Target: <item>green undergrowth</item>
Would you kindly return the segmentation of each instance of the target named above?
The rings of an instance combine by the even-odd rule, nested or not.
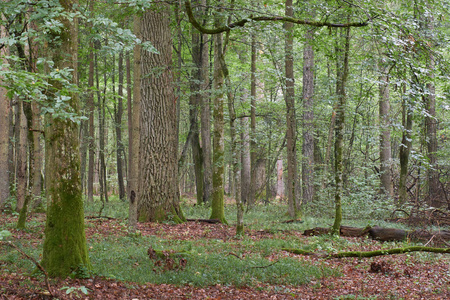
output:
[[[333,253],[355,249],[369,245],[373,241],[361,239],[343,239],[327,236],[317,236],[306,239],[297,236],[299,231],[315,227],[329,227],[332,223],[331,219],[314,217],[305,213],[303,222],[282,223],[290,218],[286,213],[286,204],[256,205],[244,215],[245,231],[265,231],[258,239],[245,235],[241,238],[213,239],[203,238],[196,240],[171,240],[155,236],[142,236],[104,235],[104,231],[94,232],[87,242],[94,274],[117,280],[141,283],[166,283],[183,285],[204,286],[219,284],[227,284],[237,286],[255,286],[266,284],[278,286],[306,284],[310,281],[329,276],[340,276],[340,268],[333,268],[321,262],[310,263],[296,257],[287,257],[279,250],[285,248],[295,248],[313,252],[322,251]],[[103,205],[98,199],[92,203],[84,203],[86,216],[98,216],[100,211],[102,216],[119,219],[121,229],[126,228],[128,209],[128,204],[112,196],[109,202]],[[35,270],[34,264],[20,255],[15,249],[0,246],[0,266],[3,272],[30,274]],[[18,239],[13,241],[25,252],[40,262],[42,250],[42,233],[44,222],[31,218],[24,232],[34,234],[35,240]],[[182,200],[182,210],[187,219],[204,219],[209,217],[210,211],[209,206],[194,206]],[[183,264],[175,257],[174,265],[170,266],[162,259],[149,259],[147,252],[150,246],[157,251],[183,252]],[[369,225],[377,225],[387,227],[405,227],[380,221],[363,219],[344,222],[343,225],[362,227]],[[235,226],[236,220],[235,205],[225,205],[225,216],[231,226]],[[432,261],[438,259],[436,255],[414,253],[409,255],[422,261]],[[406,245],[406,243],[385,243],[380,246],[385,249]],[[8,230],[14,230],[14,220],[2,226]],[[87,220],[87,228],[94,229],[98,224]],[[264,238],[267,232],[272,234]]]
[[[171,241],[159,239],[155,237],[144,237],[139,239],[126,237],[115,239],[106,239],[90,248],[90,253],[95,272],[100,275],[121,280],[142,283],[149,282],[156,283],[189,284],[196,286],[205,286],[217,284],[229,284],[237,286],[256,285],[263,283],[278,285],[297,285],[307,283],[311,280],[328,276],[338,276],[339,272],[319,264],[313,265],[294,258],[281,258],[277,260],[270,260],[266,257],[268,246],[264,241],[258,242],[253,242],[246,240],[240,242],[223,242],[216,240],[186,241]],[[185,252],[186,266],[179,270],[164,270],[164,267],[158,266],[156,260],[148,259],[147,250],[150,246],[159,251],[170,250]],[[279,249],[276,241],[269,245],[277,247],[271,249],[270,254]],[[290,245],[284,241],[283,245]]]

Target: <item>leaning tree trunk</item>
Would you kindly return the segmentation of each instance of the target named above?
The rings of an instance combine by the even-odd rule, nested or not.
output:
[[[337,40],[335,49],[336,53],[336,69],[337,73],[336,78],[336,93],[338,100],[336,112],[335,141],[335,218],[332,231],[333,235],[339,235],[339,231],[342,219],[342,213],[341,200],[343,192],[343,175],[344,169],[343,162],[345,115],[346,97],[345,87],[348,75],[348,65],[350,36],[350,28],[341,29],[341,33],[336,36]]]
[[[158,3],[144,13],[142,18],[141,31],[143,41],[149,41],[160,53],[152,53],[148,51],[142,51],[141,70],[142,74],[141,85],[140,142],[138,220],[144,222],[150,221],[157,222],[166,220],[172,217],[174,221],[180,222],[184,221],[179,204],[177,145],[177,135],[176,102],[173,83],[173,75],[170,67],[172,63],[172,43],[170,27],[170,8],[168,4]]]
[[[51,277],[67,277],[70,273],[83,267],[90,267],[89,259],[86,244],[80,170],[79,141],[77,123],[67,119],[54,118],[50,115],[46,115],[45,139],[46,159],[46,182],[48,207],[43,252],[42,265]],[[77,84],[77,19],[72,20],[61,18],[63,26],[58,34],[58,38],[50,44],[53,56],[54,67],[59,69],[68,68],[73,69],[73,82]],[[73,112],[78,112],[79,100],[77,94],[73,94],[68,102]],[[63,8],[67,11],[71,10],[76,1],[59,1]],[[58,90],[62,88],[58,82],[54,82],[52,95],[55,95]]]
[[[286,181],[288,201],[289,205],[288,212],[291,218],[295,218],[299,217],[299,208],[297,202],[298,187],[297,186],[297,156],[296,141],[297,129],[296,122],[295,99],[294,72],[293,49],[294,33],[293,31],[293,23],[285,23],[286,36],[285,37],[285,95],[284,95],[286,104],[287,150],[288,177]],[[286,0],[285,7],[285,13],[288,18],[293,16],[293,0]]]

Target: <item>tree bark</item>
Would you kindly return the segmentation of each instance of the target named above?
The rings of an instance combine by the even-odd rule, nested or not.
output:
[[[242,203],[248,203],[249,199],[249,188],[246,188],[251,186],[250,180],[251,174],[251,163],[250,146],[249,123],[248,117],[244,117],[240,119],[241,127],[241,184],[241,192],[241,199]],[[245,101],[245,97],[243,97],[243,101]]]
[[[293,49],[293,43],[294,39],[292,23],[285,23],[285,28],[286,32],[285,37],[285,91],[284,96],[286,104],[287,150],[287,159],[288,177],[286,181],[288,201],[289,206],[287,211],[292,219],[299,217],[299,209],[297,201],[298,190],[297,179],[297,151],[296,147],[297,129],[296,119],[295,100],[294,72]],[[286,17],[293,17],[293,0],[286,0],[285,5],[285,13]]]
[[[129,164],[127,180],[127,187],[129,206],[129,219],[128,221],[131,232],[135,232],[137,223],[137,212],[139,196],[139,164],[140,130],[140,125],[141,77],[141,48],[139,45],[135,45],[133,56],[133,95],[131,95],[131,64],[129,54],[127,57],[127,93],[128,115],[128,127],[129,141],[128,158]],[[141,17],[137,15],[134,15],[133,30],[137,38],[141,39]]]
[[[390,131],[390,111],[389,78],[386,63],[380,60],[379,65],[380,76],[379,77],[379,108],[380,130],[380,186],[381,188],[380,193],[384,194],[387,197],[393,197],[394,193],[392,181],[391,167],[392,165]]]
[[[16,107],[17,110],[16,115],[16,121],[17,125],[16,140],[18,142],[16,150],[16,196],[17,200],[16,207],[16,212],[20,212],[24,206],[28,192],[27,183],[27,177],[28,173],[27,160],[27,121],[23,109],[23,100],[18,100],[18,104]]]
[[[213,190],[211,212],[210,219],[219,219],[223,223],[227,223],[224,214],[224,168],[225,164],[224,157],[224,99],[223,90],[224,76],[220,61],[223,57],[223,37],[221,33],[214,36],[214,89],[215,91],[213,117],[214,121],[213,140]],[[215,17],[215,24],[219,26],[222,22],[222,17],[217,15]]]
[[[212,195],[212,157],[211,134],[211,127],[210,120],[211,116],[210,99],[208,92],[210,88],[209,71],[209,55],[208,34],[201,34],[201,51],[200,76],[201,80],[200,83],[201,97],[200,103],[201,107],[200,115],[201,121],[201,141],[203,160],[203,203],[210,203]],[[201,0],[202,7],[206,7],[206,0]],[[204,9],[201,10],[202,14],[207,13]]]
[[[94,115],[95,111],[94,100],[94,44],[91,40],[90,44],[90,48],[88,57],[89,63],[88,86],[89,90],[87,98],[87,109],[89,126],[89,130],[88,135],[89,135],[88,158],[88,169],[87,186],[88,202],[93,202],[94,188],[94,176],[95,154],[95,134]],[[94,0],[90,0],[90,8],[92,12],[93,6]]]
[[[119,192],[119,197],[121,200],[125,200],[126,194],[125,196],[124,173],[124,162],[125,152],[122,137],[122,127],[123,105],[123,75],[124,71],[123,64],[123,51],[119,53],[118,66],[118,74],[119,72],[118,81],[118,93],[117,104],[115,107],[115,118],[116,140],[116,150],[117,172],[117,176]]]
[[[201,205],[204,201],[204,195],[203,188],[204,184],[203,171],[204,166],[202,150],[200,146],[200,142],[198,120],[198,116],[200,105],[204,96],[204,92],[201,88],[203,78],[202,77],[202,60],[203,53],[202,34],[193,29],[191,38],[192,44],[192,57],[194,68],[191,75],[192,79],[190,84],[191,94],[189,98],[189,109],[190,131],[192,135],[191,139],[192,155],[194,164],[195,178],[197,197],[197,204]]]
[[[11,109],[10,100],[7,96],[7,90],[3,87],[2,80],[3,82],[1,75],[0,78],[0,150],[0,211],[4,206],[6,201],[9,197],[10,193],[9,167],[8,169],[9,161],[9,139],[10,141],[9,130],[6,129],[10,127],[10,115]],[[7,47],[0,48],[0,63],[2,71],[6,71],[6,61],[5,57],[8,55]],[[6,37],[6,31],[4,27],[0,25],[0,38]]]
[[[303,124],[302,166],[302,198],[305,203],[313,202],[314,194],[314,116],[314,51],[312,46],[313,36],[313,29],[308,29],[306,33],[306,43],[304,47],[303,56]]]
[[[332,232],[335,235],[339,235],[339,230],[342,219],[342,214],[341,199],[343,191],[343,174],[344,170],[343,161],[344,139],[345,116],[346,96],[346,91],[345,91],[348,74],[348,68],[350,36],[350,28],[346,28],[340,30],[336,37],[337,38],[335,50],[336,52],[336,93],[338,100],[336,112],[335,141],[335,217]]]
[[[407,188],[406,184],[408,175],[408,169],[409,157],[412,145],[411,132],[412,134],[413,118],[412,104],[409,98],[411,96],[402,96],[402,126],[403,124],[402,140],[399,151],[400,168],[399,187],[399,196],[397,205],[400,206],[407,202]],[[405,93],[406,86],[404,84],[403,89],[403,93]]]
[[[250,97],[251,102],[250,111],[250,183],[248,195],[248,201],[247,206],[251,207],[255,204],[256,200],[257,187],[256,178],[256,162],[257,158],[256,141],[256,61],[257,55],[255,31],[251,36],[251,81],[250,88],[251,86]]]
[[[427,94],[424,98],[425,102],[425,107],[427,114],[425,120],[427,147],[427,153],[430,166],[427,173],[429,205],[435,207],[439,207],[443,204],[440,200],[440,187],[437,160],[437,152],[438,148],[437,137],[437,122],[435,105],[436,107],[436,101],[435,86],[433,82],[428,82],[426,85],[426,90]],[[434,77],[435,61],[433,52],[430,49],[427,54],[427,67],[430,71],[430,80],[433,81]],[[429,35],[433,34],[434,28],[433,21],[433,17],[429,16],[427,19],[427,30]]]
[[[283,177],[284,173],[283,166],[283,160],[281,159],[277,159],[276,166],[277,164],[277,182],[276,197],[279,198],[283,199],[285,197],[284,192],[284,181]]]
[[[48,206],[42,264],[50,276],[64,278],[72,272],[82,267],[90,268],[84,228],[84,217],[81,185],[78,128],[77,123],[70,120],[64,120],[47,115],[45,132],[46,150],[46,182]],[[61,18],[63,26],[58,34],[60,43],[50,43],[50,47],[53,52],[53,60],[56,68],[63,68],[67,67],[73,69],[73,82],[77,85],[77,19],[72,20]],[[69,104],[74,111],[78,113],[78,95],[72,94]],[[71,10],[76,1],[65,1],[61,0],[60,3],[67,12]],[[53,85],[53,94],[62,87],[56,81]]]
[[[177,107],[174,92],[172,68],[172,43],[170,27],[170,8],[168,4],[158,3],[144,13],[142,18],[141,31],[143,41],[150,41],[154,47],[158,50],[158,54],[146,51],[142,51],[141,73],[142,71],[141,93],[139,175],[139,186],[138,219],[142,222],[159,222],[171,218],[176,222],[184,221],[179,204],[177,145],[177,121],[176,114]]]

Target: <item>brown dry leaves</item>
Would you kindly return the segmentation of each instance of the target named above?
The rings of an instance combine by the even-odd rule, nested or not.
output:
[[[84,286],[90,290],[88,296],[81,294],[81,299],[280,299],[340,299],[365,298],[378,299],[450,299],[450,273],[448,259],[437,259],[444,256],[435,255],[436,259],[423,259],[420,254],[408,255],[409,254],[385,256],[361,260],[353,258],[324,260],[313,256],[301,256],[273,249],[273,260],[285,256],[289,256],[315,264],[323,263],[342,272],[342,276],[313,280],[308,285],[275,287],[267,285],[239,288],[230,286],[218,285],[202,288],[190,286],[175,286],[167,284],[156,285],[152,284],[141,285],[116,281],[98,277],[90,279],[77,280],[71,279],[53,281],[51,284],[59,299],[69,299],[74,297],[66,294],[62,287],[79,287]],[[225,241],[234,239],[235,229],[231,226],[193,222],[175,225],[145,223],[138,226],[142,234],[160,236],[166,239],[182,240],[221,239]],[[1,274],[2,262],[0,262],[0,299],[50,299],[46,294],[45,284],[40,280],[20,274]],[[86,233],[88,239],[100,238],[105,235],[126,235],[126,227],[120,224],[120,220],[88,219]],[[296,235],[302,242],[307,243],[309,238],[302,236],[300,232],[290,231],[272,233],[264,230],[245,232],[251,239],[268,239],[285,235]],[[180,259],[171,259],[168,252],[166,258],[153,258],[161,261],[160,271],[185,267]],[[36,240],[37,245],[43,233],[36,229],[27,233],[11,230],[15,240],[25,239]],[[352,250],[376,250],[382,247],[379,242],[358,243],[356,238],[347,238],[355,243]],[[15,221],[1,218],[0,225]],[[36,216],[42,220],[42,216]]]

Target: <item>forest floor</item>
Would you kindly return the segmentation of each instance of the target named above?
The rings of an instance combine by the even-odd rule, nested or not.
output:
[[[334,252],[339,251],[388,249],[398,245],[378,242],[360,238],[341,238],[337,241],[329,238],[305,237],[298,229],[248,229],[243,238],[236,239],[234,226],[193,222],[187,222],[183,224],[161,224],[145,223],[137,225],[142,236],[129,240],[126,225],[122,219],[86,218],[86,232],[91,259],[97,274],[85,279],[49,280],[49,286],[54,297],[50,296],[42,274],[33,274],[34,265],[8,245],[0,245],[0,299],[216,299],[450,299],[450,260],[448,255],[424,253],[414,253],[362,259],[353,258],[333,259],[297,255],[281,250],[282,246],[297,245],[309,250]],[[264,273],[252,273],[254,278],[228,283],[222,278],[215,278],[216,282],[205,280],[204,285],[193,277],[216,267],[207,265],[203,270],[189,255],[183,260],[164,259],[151,261],[146,252],[150,243],[165,249],[181,249],[189,244],[192,249],[206,249],[194,251],[196,257],[215,253],[214,260],[234,261],[237,269],[230,273],[245,273],[250,270]],[[0,230],[9,230],[12,234],[9,240],[36,259],[40,259],[45,221],[45,214],[34,214],[28,218],[28,228],[22,232],[13,228],[18,216],[3,213],[0,217]],[[320,267],[321,275],[305,275],[306,279],[288,279],[297,271],[281,265],[285,262],[297,262],[303,266]],[[129,280],[128,274],[140,269],[146,269],[146,276],[161,276],[147,282],[141,279]],[[189,269],[191,263],[199,271],[187,274],[184,283],[171,284],[170,278],[174,278]],[[121,277],[112,270],[115,264],[123,264],[125,268],[131,268]],[[136,247],[142,254],[128,253],[124,259],[120,253]],[[125,247],[114,252],[115,241]],[[249,260],[256,252],[260,253],[258,260]],[[235,274],[224,273],[220,276],[240,276]],[[101,269],[106,264],[110,264],[109,269]],[[104,256],[109,258],[100,258],[101,250]]]

